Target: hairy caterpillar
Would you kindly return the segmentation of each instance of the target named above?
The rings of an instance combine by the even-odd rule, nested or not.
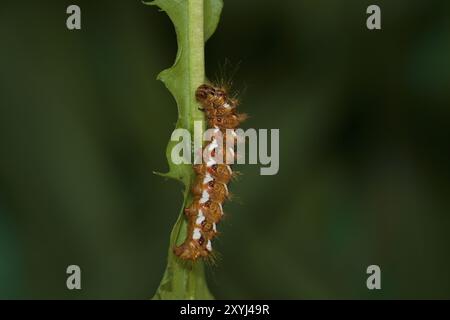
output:
[[[223,163],[217,163],[210,158],[202,164],[194,165],[194,170],[196,174],[196,180],[191,191],[193,201],[190,206],[185,209],[185,213],[188,224],[187,236],[183,244],[174,248],[174,252],[180,259],[194,261],[198,259],[212,257],[212,241],[217,235],[217,225],[223,217],[222,203],[229,198],[228,185],[234,174],[229,164]],[[225,136],[236,129],[242,121],[246,120],[246,115],[237,113],[238,100],[230,97],[225,88],[203,84],[196,91],[196,98],[205,114],[208,127],[216,129]],[[212,150],[213,156],[218,146],[214,136],[202,149]],[[224,155],[230,152],[234,158],[234,150],[225,150]]]

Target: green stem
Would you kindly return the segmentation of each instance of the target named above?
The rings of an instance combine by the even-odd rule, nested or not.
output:
[[[205,82],[204,43],[211,36],[215,29],[219,20],[222,4],[221,0],[156,0],[150,4],[158,6],[168,14],[175,26],[178,43],[178,51],[175,63],[171,68],[163,71],[158,77],[167,87],[177,102],[179,115],[176,127],[188,129],[193,137],[194,129],[194,121],[202,121],[204,127],[204,115],[199,109],[195,97],[195,92],[198,87]],[[153,299],[212,299],[213,297],[209,291],[206,280],[204,265],[201,261],[188,264],[178,259],[173,252],[173,248],[185,241],[187,230],[187,223],[184,217],[184,209],[191,200],[190,187],[195,177],[192,165],[175,165],[171,160],[171,151],[176,142],[171,141],[168,145],[166,152],[170,169],[168,173],[161,175],[181,181],[185,186],[183,206],[177,221],[171,233],[167,267],[160,285]]]
[[[189,70],[188,74],[190,75],[190,104],[191,118],[189,130],[193,133],[193,121],[204,121],[204,114],[198,108],[198,104],[195,97],[195,92],[198,87],[205,82],[205,72],[204,49],[205,42],[204,39],[204,0],[188,0],[188,26],[189,64]]]

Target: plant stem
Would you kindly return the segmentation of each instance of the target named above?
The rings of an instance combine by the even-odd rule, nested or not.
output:
[[[195,97],[195,92],[198,87],[205,82],[204,43],[205,43],[204,0],[156,0],[151,4],[156,4],[166,11],[174,23],[177,34],[179,48],[175,64],[172,68],[164,71],[159,75],[159,79],[163,81],[174,96],[177,101],[179,113],[177,128],[184,128],[190,130],[192,137],[194,133],[194,121],[202,121],[204,128],[204,115],[199,109]],[[173,248],[185,241],[187,230],[187,222],[184,216],[184,209],[191,200],[190,187],[195,177],[192,165],[174,165],[169,157],[174,143],[169,143],[167,150],[170,171],[165,176],[182,181],[185,186],[183,206],[177,221],[171,233],[167,267],[160,285],[153,299],[213,299],[206,282],[204,263],[200,261],[188,264],[178,259],[173,252]]]
[[[195,92],[198,87],[205,82],[205,68],[204,49],[205,45],[204,36],[204,0],[188,0],[188,32],[189,54],[189,61],[190,89],[191,100],[190,102],[191,120],[204,122],[204,114],[198,108],[198,104],[195,97]],[[189,125],[190,125],[189,129],[193,135],[193,121],[190,121]]]

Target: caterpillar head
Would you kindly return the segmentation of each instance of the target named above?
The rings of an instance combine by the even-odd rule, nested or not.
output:
[[[211,110],[217,107],[226,103],[227,99],[227,93],[224,89],[216,88],[207,84],[203,84],[197,88],[195,95],[198,102],[207,110]]]
[[[196,98],[199,103],[203,104],[208,101],[215,95],[216,89],[210,85],[204,84],[200,86],[199,86],[196,91]]]

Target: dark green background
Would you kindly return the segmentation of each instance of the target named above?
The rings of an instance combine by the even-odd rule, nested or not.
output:
[[[231,188],[237,200],[227,205],[228,218],[219,226],[223,234],[215,245],[223,256],[220,264],[208,271],[211,289],[217,298],[450,298],[450,216],[449,149],[450,117],[450,6],[448,1],[288,0],[284,1],[226,0],[219,28],[207,47],[207,72],[212,78],[226,58],[241,66],[235,78],[238,89],[244,88],[242,110],[252,115],[245,128],[280,128],[280,170],[277,176],[259,176],[259,166],[239,166],[244,175]],[[151,298],[159,283],[166,263],[169,234],[182,202],[180,185],[151,174],[153,170],[166,170],[165,148],[177,117],[175,102],[155,75],[172,64],[177,50],[173,27],[166,15],[135,0],[99,1],[6,1],[0,3],[0,298]],[[82,266],[82,291],[69,292],[65,287],[66,268],[70,263]],[[373,263],[382,266],[382,291],[374,292],[366,289],[366,268]],[[82,10],[82,31],[68,31],[65,25],[67,5],[78,4]],[[382,31],[369,31],[366,27],[366,7],[374,3],[382,7]]]

